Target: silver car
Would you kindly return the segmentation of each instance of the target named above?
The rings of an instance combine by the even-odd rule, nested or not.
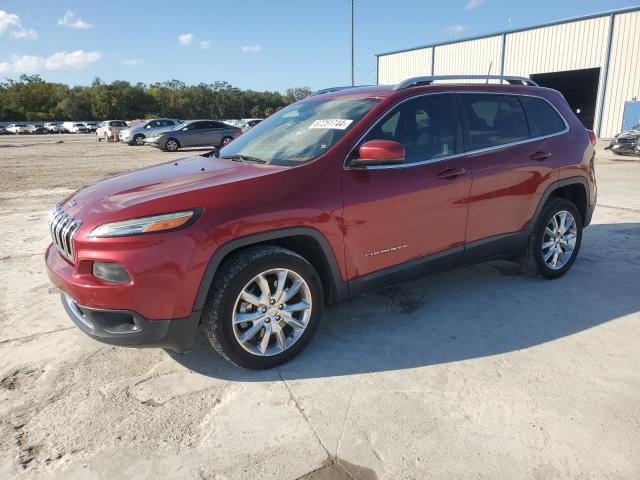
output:
[[[120,141],[131,145],[135,145],[139,146],[144,145],[146,138],[154,135],[163,130],[171,130],[176,128],[182,121],[175,119],[159,118],[157,119],[149,119],[127,128],[120,132]]]
[[[145,144],[168,151],[176,151],[180,148],[212,146],[215,147],[223,147],[242,134],[241,128],[231,126],[223,122],[215,120],[191,120],[180,125],[177,129],[162,131],[153,136],[149,137],[145,140]]]

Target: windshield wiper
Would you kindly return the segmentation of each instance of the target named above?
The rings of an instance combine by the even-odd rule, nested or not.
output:
[[[250,156],[237,154],[237,155],[222,156],[221,158],[230,160],[235,161],[244,161],[254,163],[264,164],[268,163],[265,160],[258,158]]]

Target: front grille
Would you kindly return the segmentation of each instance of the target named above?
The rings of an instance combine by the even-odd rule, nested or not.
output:
[[[62,210],[61,206],[58,204],[51,210],[49,221],[49,227],[53,243],[54,243],[61,254],[71,261],[74,261],[73,236],[83,222],[72,217]]]

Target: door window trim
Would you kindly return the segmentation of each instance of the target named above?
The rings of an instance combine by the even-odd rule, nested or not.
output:
[[[495,151],[514,146],[563,135],[569,132],[570,128],[569,124],[559,110],[547,99],[538,95],[517,93],[501,92],[488,92],[459,90],[461,91],[424,93],[417,95],[408,97],[392,105],[380,115],[376,122],[365,131],[358,139],[348,153],[343,163],[343,170],[377,170],[409,168],[433,163],[437,163],[457,158]],[[562,131],[543,136],[534,137],[519,141],[480,149],[470,150],[444,157],[437,158],[416,162],[401,164],[380,165],[364,167],[351,167],[348,162],[353,153],[367,135],[384,120],[389,113],[401,105],[407,102],[421,97],[435,95],[442,95],[449,94],[455,96],[463,94],[500,95],[511,95],[517,97],[531,97],[541,99],[547,102],[556,112],[560,117],[564,123],[565,127]],[[467,121],[465,111],[458,112],[459,119],[463,135],[468,135]],[[460,110],[459,102],[456,102],[456,110]]]

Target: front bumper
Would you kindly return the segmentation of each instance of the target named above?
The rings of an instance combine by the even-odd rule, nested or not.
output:
[[[63,305],[67,313],[77,327],[90,337],[98,341],[112,345],[142,347],[155,347],[166,348],[178,353],[183,353],[191,349],[197,332],[201,312],[195,312],[190,316],[185,318],[168,320],[148,320],[134,312],[126,310],[117,310],[97,309],[80,306],[68,295],[62,292],[61,297]]]
[[[145,139],[143,144],[157,148],[163,149],[165,148],[165,144],[166,142],[164,140],[156,139],[155,140]]]
[[[640,155],[640,143],[630,143],[626,142],[624,143],[613,143],[604,148],[618,154],[635,155]]]

